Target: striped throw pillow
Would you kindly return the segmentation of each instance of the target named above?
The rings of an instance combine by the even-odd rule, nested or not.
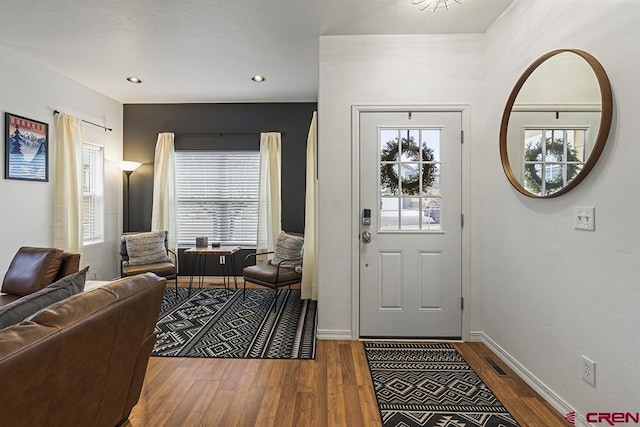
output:
[[[124,235],[122,237],[126,244],[127,253],[129,257],[128,265],[143,265],[170,261],[165,245],[165,231],[156,231],[154,232],[147,232],[134,234]]]
[[[303,237],[296,236],[288,234],[283,231],[281,231],[277,238],[275,243],[274,254],[271,264],[276,265],[284,260],[290,260],[294,259],[294,261],[285,261],[280,264],[280,266],[294,269],[302,264],[302,253],[304,241]]]

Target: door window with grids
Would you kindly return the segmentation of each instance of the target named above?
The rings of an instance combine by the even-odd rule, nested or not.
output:
[[[380,165],[380,231],[387,231],[442,231],[440,216],[442,195],[440,188],[440,175],[442,165],[440,155],[440,129],[381,129],[379,133],[380,143],[379,159]]]
[[[583,167],[588,155],[588,140],[587,129],[563,129],[525,128],[523,165],[524,183],[525,190],[537,195],[549,195],[563,188],[576,177]]]
[[[259,151],[176,151],[176,188],[178,235],[178,244],[184,246],[194,246],[196,237],[205,236],[211,241],[226,244],[255,245],[257,236],[258,189],[259,167]]]
[[[83,143],[83,172],[82,183],[83,187],[82,200],[82,210],[83,244],[95,243],[103,241],[104,231],[104,148],[93,144]]]

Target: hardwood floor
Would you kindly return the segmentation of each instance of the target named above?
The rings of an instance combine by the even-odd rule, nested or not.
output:
[[[318,341],[316,360],[306,360],[166,358],[151,357],[140,400],[124,426],[135,427],[185,426],[189,427],[302,426],[333,427],[380,426],[381,422],[362,343],[358,341]],[[453,344],[523,427],[551,427],[568,425],[560,414],[540,397],[481,343],[457,343]],[[503,378],[482,358],[490,355],[508,375]]]

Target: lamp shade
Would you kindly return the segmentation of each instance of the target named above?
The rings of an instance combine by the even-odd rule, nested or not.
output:
[[[124,172],[132,172],[138,168],[141,164],[140,162],[130,161],[122,161],[118,163],[119,168]]]

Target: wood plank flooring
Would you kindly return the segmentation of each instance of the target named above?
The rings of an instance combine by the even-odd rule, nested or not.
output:
[[[203,427],[300,426],[335,427],[380,426],[381,422],[363,346],[360,341],[318,341],[316,360],[308,360],[168,358],[151,357],[140,401],[133,410],[125,427],[157,427],[168,426]],[[555,409],[540,397],[481,343],[457,343],[452,343],[523,427],[549,427],[569,425]],[[508,374],[503,378],[482,358],[488,355]]]
[[[159,426],[186,426],[190,427],[233,426],[332,426],[380,426],[381,422],[362,343],[358,341],[319,341],[316,360],[205,359],[151,357],[140,401],[131,413],[127,427]],[[557,412],[509,369],[481,343],[453,343],[458,350],[523,427],[548,427],[568,425]],[[483,359],[483,355],[490,355],[509,376],[501,378]]]

